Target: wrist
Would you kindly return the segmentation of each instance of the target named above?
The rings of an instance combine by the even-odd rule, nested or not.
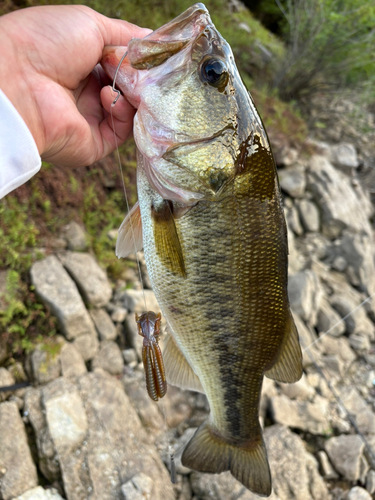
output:
[[[10,18],[14,14],[9,14],[0,18],[0,45],[2,49],[0,57],[0,88],[21,116],[33,137],[40,155],[43,153],[43,130],[36,102],[31,91],[32,87],[29,83],[33,73],[31,65],[26,56],[26,52],[23,50],[25,42],[17,33],[17,26],[13,26],[13,22]]]

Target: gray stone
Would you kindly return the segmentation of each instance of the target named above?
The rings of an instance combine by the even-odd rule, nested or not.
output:
[[[32,366],[33,379],[39,384],[45,384],[61,376],[61,371],[60,352],[65,342],[63,338],[58,336],[47,340],[42,344],[38,344],[30,356],[31,368]]]
[[[273,479],[273,488],[276,495],[282,500],[328,500],[330,497],[326,486],[318,471],[318,464],[314,457],[306,451],[304,443],[300,437],[293,433],[286,427],[278,425],[274,425],[265,429],[264,436],[268,452],[269,461]]]
[[[287,222],[288,229],[292,230],[295,234],[299,236],[303,234],[303,228],[301,224],[299,216],[298,211],[292,203],[291,206],[287,208],[286,206],[285,211],[285,215]]]
[[[106,274],[91,254],[87,253],[68,252],[65,256],[61,257],[63,264],[76,283],[83,296],[86,303],[95,307],[103,307],[108,303],[112,295],[112,289]]]
[[[0,498],[3,500],[10,500],[31,488],[37,486],[37,473],[36,468],[33,462],[27,440],[24,424],[19,413],[16,403],[12,402],[5,402],[0,404]]]
[[[341,233],[343,229],[348,227],[360,232],[364,231],[367,235],[371,236],[371,227],[368,219],[371,215],[373,210],[369,196],[359,189],[354,190],[348,178],[341,172],[334,168],[324,156],[315,155],[310,158],[308,176],[308,187],[313,194],[322,215],[322,223],[323,233],[330,238],[337,238]]]
[[[289,168],[287,169],[283,169],[278,171],[279,178],[281,189],[292,197],[294,198],[303,196],[306,186],[306,176],[303,168]]]
[[[27,491],[21,495],[12,500],[64,500],[57,491],[56,489],[52,488],[45,490],[41,486],[37,486],[37,487]]]
[[[124,350],[123,349],[122,353],[124,360],[125,364],[135,367],[138,363],[138,357],[136,352],[135,349],[131,348],[129,348]]]
[[[99,351],[96,356],[92,361],[92,369],[100,368],[106,371],[112,375],[119,375],[123,373],[124,366],[124,362],[123,357],[121,351],[119,347],[115,342],[111,341],[104,341],[101,342]]]
[[[320,308],[318,314],[317,321],[317,325],[318,331],[328,334],[333,337],[338,337],[344,333],[345,333],[345,322],[340,319],[342,319],[338,312],[334,310],[326,299],[321,300]]]
[[[137,313],[139,314],[146,311],[146,310],[155,312],[156,313],[160,311],[160,308],[157,302],[154,292],[151,290],[144,290],[144,296],[142,290],[137,290],[129,289],[122,292],[119,298],[125,308],[131,313]],[[147,308],[145,308],[144,297],[145,296]]]
[[[68,244],[68,248],[73,251],[85,251],[88,245],[86,232],[84,230],[79,224],[72,220],[63,230],[63,235],[66,240]]]
[[[340,396],[344,404],[349,412],[355,420],[360,431],[364,434],[375,434],[375,416],[372,410],[366,403],[359,394],[355,387],[346,387],[341,390]]]
[[[328,380],[332,381],[336,381],[341,379],[344,373],[344,363],[342,359],[337,355],[328,355],[320,357],[320,364],[323,371]]]
[[[88,361],[94,358],[98,351],[99,347],[99,342],[96,335],[96,331],[91,333],[84,334],[74,339],[73,344],[75,348],[81,355],[84,361]]]
[[[318,232],[320,225],[320,217],[318,209],[314,202],[304,199],[298,202],[297,206],[302,224],[305,230],[311,232]]]
[[[322,352],[328,355],[337,355],[341,358],[345,365],[346,370],[353,362],[356,358],[356,355],[350,346],[349,340],[345,337],[333,338],[328,335],[322,335],[319,339],[319,346]]]
[[[375,491],[375,472],[374,470],[370,470],[367,475],[366,482],[366,490],[371,494],[373,494]]]
[[[47,425],[45,411],[42,402],[42,389],[28,388],[25,393],[24,418],[27,418],[33,427],[36,438],[39,462],[39,467],[44,476],[52,482],[57,479],[60,479],[60,469],[59,464],[55,456],[56,452]]]
[[[288,268],[289,276],[296,273],[305,267],[305,258],[297,248],[296,245],[295,235],[294,234],[290,227],[288,227],[288,248],[289,252],[288,261]],[[288,220],[287,223],[288,225]]]
[[[362,334],[354,334],[356,333],[349,335],[349,342],[351,346],[354,350],[360,354],[364,354],[370,351],[371,347],[370,341],[368,337]]]
[[[350,168],[357,168],[359,165],[357,154],[354,145],[349,143],[341,143],[334,145],[330,146],[330,161],[335,165],[339,167]]]
[[[147,475],[141,472],[132,477],[132,481],[138,491],[139,491],[143,494],[143,498],[151,499],[152,492],[153,488],[153,480]]]
[[[349,492],[347,496],[347,500],[371,500],[372,498],[371,496],[365,489],[358,486],[354,486]]]
[[[341,245],[338,248],[341,255],[345,258],[348,263],[348,277],[354,286],[358,286],[364,292],[369,295],[375,294],[375,282],[374,278],[375,274],[375,263],[374,259],[375,255],[375,247],[372,235],[360,234],[354,234],[353,232],[346,230],[343,234],[341,241]]]
[[[291,384],[279,384],[281,392],[286,396],[291,399],[297,399],[303,401],[310,400],[314,397],[315,393],[314,388],[310,386],[308,382],[305,374],[303,374],[301,378],[298,382]]]
[[[10,386],[14,384],[15,380],[11,373],[5,368],[0,368],[0,387]],[[13,392],[0,392],[0,403],[8,398],[12,393]]]
[[[319,460],[323,473],[324,477],[327,479],[337,479],[338,475],[333,468],[331,464],[325,451],[321,450],[318,453],[318,456]]]
[[[136,352],[140,361],[142,357],[143,337],[139,335],[137,325],[133,314],[129,314],[131,315],[127,316],[124,322],[124,328],[128,343],[129,343]]]
[[[274,422],[294,428],[299,429],[315,434],[322,435],[327,434],[330,430],[330,426],[328,416],[328,401],[318,395],[313,402],[291,400],[284,395],[271,397],[271,411]]]
[[[90,311],[90,315],[93,320],[98,333],[100,340],[115,340],[117,336],[117,331],[115,326],[111,318],[108,314],[104,309],[95,309]]]
[[[33,264],[30,271],[32,283],[35,287],[36,293],[58,319],[62,330],[67,339],[73,339],[81,335],[86,334],[94,333],[95,329],[91,319],[86,309],[76,286],[58,259],[54,256],[50,256]]]
[[[60,355],[61,371],[63,376],[67,378],[79,376],[83,374],[87,371],[85,363],[83,358],[79,351],[75,347],[72,343],[67,343],[62,347]]]
[[[319,347],[318,338],[314,331],[304,323],[298,315],[293,310],[293,315],[295,323],[299,336],[300,343],[302,351],[303,361],[303,367],[305,368],[313,363],[313,359],[318,359],[320,355]]]
[[[117,323],[122,323],[125,319],[127,315],[127,309],[126,309],[122,307],[116,307],[112,310],[111,315],[111,320]]]
[[[364,447],[364,443],[358,435],[342,435],[340,436],[330,438],[325,444],[325,449],[335,469],[346,479],[352,481],[357,481],[360,477],[360,472],[361,458],[363,455]]]
[[[82,400],[76,386],[65,378],[60,378],[43,388],[42,393],[42,398],[43,404],[46,414],[46,420],[51,438],[55,448],[60,458],[64,455],[70,454],[74,450],[78,449],[86,437],[88,429],[88,423],[87,418]]]
[[[341,289],[328,298],[331,305],[340,315],[343,320],[345,317],[346,331],[349,334],[358,334],[369,338],[370,340],[374,338],[375,329],[374,325],[367,316],[365,308],[360,305],[362,301],[361,295],[347,284],[341,286]]]
[[[342,256],[339,255],[333,259],[332,268],[337,271],[342,272],[347,268],[348,264],[347,260]]]
[[[121,488],[122,498],[125,500],[142,500],[145,498],[144,497],[141,492],[138,491],[132,482],[133,481],[128,481],[128,482],[122,485]]]
[[[312,326],[316,323],[317,315],[324,292],[317,276],[312,270],[304,270],[289,277],[288,291],[290,303],[293,310],[304,320],[308,322]]]

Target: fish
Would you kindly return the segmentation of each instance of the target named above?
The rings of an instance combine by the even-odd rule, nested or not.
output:
[[[290,309],[287,290],[288,243],[277,172],[267,133],[250,95],[242,81],[230,46],[216,29],[205,6],[198,2],[173,20],[142,39],[132,39],[126,47],[106,47],[101,64],[109,76],[113,78],[122,55],[127,54],[116,75],[116,84],[137,111],[134,120],[134,136],[137,147],[137,179],[138,201],[125,219],[120,229],[116,249],[117,256],[122,257],[143,247],[150,280],[161,310],[171,331],[164,344],[163,353],[167,383],[205,393],[210,407],[209,417],[195,432],[182,454],[183,465],[197,471],[213,473],[228,471],[248,489],[261,496],[269,496],[272,489],[271,475],[259,417],[260,396],[264,376],[280,382],[296,382],[302,376],[302,358],[297,331]]]

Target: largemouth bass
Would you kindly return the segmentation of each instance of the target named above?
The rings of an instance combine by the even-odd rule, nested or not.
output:
[[[251,98],[240,78],[231,49],[215,28],[203,4],[196,4],[174,20],[142,39],[133,39],[127,48],[108,47],[101,62],[112,79],[121,56],[127,49],[127,56],[118,73],[116,82],[129,101],[138,109],[134,124],[134,135],[138,149],[137,179],[139,203],[131,211],[120,228],[116,251],[119,257],[134,251],[133,234],[139,249],[143,244],[148,272],[159,304],[172,332],[164,346],[163,354],[168,382],[190,389],[203,391],[207,396],[211,411],[209,419],[199,428],[183,452],[182,463],[194,470],[216,473],[228,470],[249,489],[258,494],[268,496],[271,492],[271,477],[258,416],[263,375],[282,382],[296,382],[302,374],[301,352],[296,329],[290,312],[287,290],[287,236],[276,170],[267,135]]]

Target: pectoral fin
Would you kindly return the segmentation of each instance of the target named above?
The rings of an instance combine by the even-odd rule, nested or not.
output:
[[[182,250],[178,234],[176,228],[173,213],[168,201],[163,200],[163,202],[156,206],[153,206],[151,211],[154,224],[154,235],[156,250],[164,265],[169,269],[176,274],[186,277],[186,272]]]
[[[130,254],[142,250],[143,246],[142,229],[142,224],[139,203],[137,202],[130,211],[125,218],[119,229],[117,242],[116,243],[116,257],[121,258],[127,257]]]
[[[272,368],[265,372],[265,375],[269,378],[279,382],[292,383],[296,382],[301,378],[303,369],[302,364],[302,356],[298,334],[294,321],[290,312],[289,315],[289,319],[286,326],[284,338],[278,358]]]
[[[175,385],[181,388],[204,393],[200,380],[191,367],[186,358],[176,343],[172,335],[168,334],[164,342],[163,357],[167,381],[170,384]]]

